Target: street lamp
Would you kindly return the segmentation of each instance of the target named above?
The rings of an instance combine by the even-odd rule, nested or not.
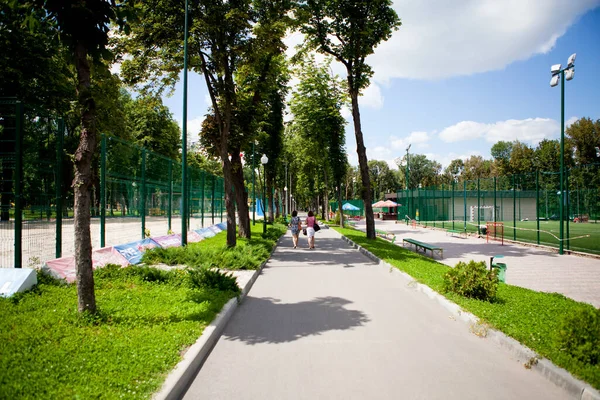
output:
[[[261,158],[261,162],[263,165],[263,233],[266,233],[266,180],[266,165],[268,162],[268,158],[264,153]]]
[[[253,225],[255,225],[255,221],[256,203],[256,198],[255,185],[256,187],[255,180],[255,147],[256,141],[253,141],[252,146],[252,172],[253,192]]]
[[[560,190],[559,213],[560,224],[559,235],[559,254],[563,255],[564,223],[564,204],[565,200],[564,175],[564,94],[565,76],[567,81],[572,80],[574,76],[574,63],[576,56],[575,52],[568,59],[568,64],[566,68],[562,69],[560,64],[551,65],[551,71],[552,77],[549,86],[554,87],[558,85],[560,78],[561,86],[561,130],[560,153]]]
[[[286,185],[284,188],[284,218],[287,219],[287,215],[289,212],[289,207],[287,195],[287,191],[288,189]]]
[[[407,213],[410,217],[410,212],[409,191],[409,151],[411,147],[410,143],[406,149],[406,178],[406,198],[407,208],[406,206]]]

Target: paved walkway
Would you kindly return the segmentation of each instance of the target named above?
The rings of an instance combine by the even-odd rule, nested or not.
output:
[[[423,294],[410,288],[403,277],[375,264],[341,240],[339,234],[331,229],[322,229],[317,235],[315,250],[307,250],[305,237],[301,237],[302,248],[293,249],[288,231],[247,297],[234,314],[223,334],[187,392],[185,399],[467,399],[565,399],[567,394],[536,372],[524,368],[522,364],[492,342],[478,337],[470,332],[465,324],[450,318],[446,310]]]
[[[404,223],[397,224],[393,221],[384,221],[376,220],[376,228],[397,234],[396,243],[401,247],[403,238],[412,238],[425,242],[438,245],[444,249],[444,259],[440,260],[436,255],[437,260],[447,265],[454,266],[460,261],[485,261],[489,266],[489,258],[500,253],[505,256],[502,262],[507,264],[506,283],[542,292],[557,292],[578,301],[586,302],[600,308],[600,259],[573,255],[563,255],[540,248],[528,247],[522,245],[494,242],[486,243],[486,240],[473,237],[463,238],[448,236],[444,231],[421,227],[414,228]],[[357,229],[365,229],[364,223],[357,225]]]

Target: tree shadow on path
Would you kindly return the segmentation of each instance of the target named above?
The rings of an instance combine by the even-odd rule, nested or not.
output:
[[[260,343],[282,343],[294,341],[309,336],[320,335],[325,332],[335,330],[346,330],[362,326],[370,321],[366,314],[362,311],[346,309],[345,306],[353,302],[337,297],[322,297],[296,303],[281,303],[276,299],[247,297],[234,318],[224,331],[223,336],[226,340],[242,341],[252,345]]]

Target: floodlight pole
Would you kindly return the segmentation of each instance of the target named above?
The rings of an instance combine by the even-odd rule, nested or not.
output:
[[[184,43],[184,56],[183,79],[183,105],[182,128],[182,196],[181,225],[182,229],[181,234],[181,243],[184,247],[187,243],[187,231],[188,199],[187,170],[187,80],[188,58],[188,0],[185,0]]]
[[[409,153],[410,145],[409,145],[406,150],[407,154],[406,161],[407,161],[406,168],[406,195],[407,213],[410,218],[410,211],[409,190]]]
[[[253,192],[253,216],[252,221],[253,219],[253,225],[255,225],[255,221],[256,203],[256,196],[255,185],[256,187],[255,178],[255,141],[253,141],[252,144],[252,172]]]
[[[564,251],[563,250],[564,228],[564,198],[565,200],[564,191],[564,89],[565,83],[564,74],[564,70],[560,70],[561,82],[561,130],[560,153],[560,193],[559,216],[560,220],[559,233],[560,238],[559,243],[559,254],[562,255]]]
[[[565,189],[569,190],[565,186],[564,144],[564,100],[565,72],[569,72],[567,80],[573,79],[574,69],[574,63],[576,54],[573,54],[569,57],[567,67],[563,69],[560,64],[554,65],[551,68],[552,78],[550,84],[551,87],[556,86],[557,82],[556,78],[560,75],[561,95],[561,129],[560,152],[560,188],[559,211],[559,217],[560,221],[559,230],[559,253],[561,256],[564,252],[564,235],[565,203],[567,198],[565,195]]]

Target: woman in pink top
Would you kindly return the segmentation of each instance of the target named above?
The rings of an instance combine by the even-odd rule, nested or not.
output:
[[[315,235],[314,224],[316,223],[316,219],[312,211],[308,211],[308,216],[306,220],[308,241],[309,249],[314,249],[314,240]]]

